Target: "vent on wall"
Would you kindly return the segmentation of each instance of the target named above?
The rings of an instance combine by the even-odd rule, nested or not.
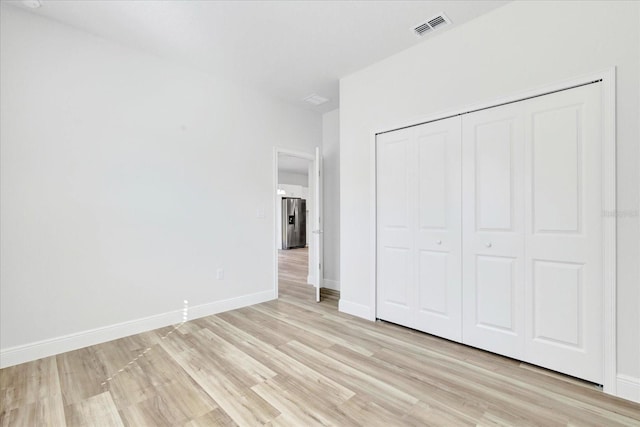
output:
[[[422,37],[427,33],[435,30],[452,23],[444,13],[441,13],[425,21],[418,24],[411,29],[418,37]]]

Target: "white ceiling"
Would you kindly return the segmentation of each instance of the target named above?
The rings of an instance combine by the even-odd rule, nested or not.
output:
[[[421,42],[426,42],[453,28],[502,5],[508,1],[220,1],[172,0],[160,1],[43,0],[40,9],[26,9],[20,0],[9,2],[32,12],[118,42],[216,75],[221,78],[251,86],[289,102],[321,112],[329,111],[338,107],[340,78]],[[413,26],[441,12],[445,13],[454,23],[420,39],[410,31]],[[313,92],[328,98],[331,102],[317,107],[307,105],[302,99]]]

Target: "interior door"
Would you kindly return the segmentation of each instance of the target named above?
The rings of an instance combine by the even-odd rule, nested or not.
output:
[[[598,83],[533,99],[523,103],[526,126],[526,184],[525,188],[526,238],[526,275],[527,359],[532,363],[602,384],[603,380],[602,345],[602,265],[601,112],[601,88]]]
[[[315,171],[314,176],[315,180],[314,203],[315,213],[314,217],[313,244],[317,262],[316,266],[317,270],[317,279],[315,284],[316,302],[320,302],[320,289],[323,283],[323,231],[322,214],[323,210],[322,201],[322,156],[320,147],[315,147],[315,156],[314,167]]]
[[[392,322],[407,326],[413,327],[415,291],[413,286],[414,280],[414,258],[413,254],[414,242],[413,226],[414,218],[413,199],[414,189],[412,163],[414,157],[414,146],[412,142],[413,129],[410,128],[378,135],[376,139],[377,213],[377,317]]]
[[[416,216],[414,226],[415,245],[414,260],[417,294],[415,298],[416,310],[415,328],[442,337],[458,341],[462,340],[462,331],[461,306],[462,290],[461,215],[461,117],[454,117],[417,126],[413,130],[413,138],[416,143],[414,161],[417,168],[415,172],[416,186],[414,195]]]
[[[523,128],[520,105],[516,103],[476,112],[463,117],[463,209],[463,343],[523,360],[525,339],[524,292],[524,203],[522,190],[524,185]]]

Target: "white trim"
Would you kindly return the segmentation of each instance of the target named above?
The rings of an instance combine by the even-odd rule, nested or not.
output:
[[[389,123],[374,129],[370,133],[370,197],[372,201],[370,208],[370,257],[373,261],[370,270],[370,293],[369,298],[370,310],[373,314],[373,320],[376,316],[376,276],[377,266],[376,249],[377,245],[376,216],[377,201],[376,196],[376,134],[441,119],[549,93],[600,80],[602,89],[603,116],[602,187],[602,207],[604,211],[615,212],[616,208],[616,68],[612,67],[607,69],[509,95],[499,97],[485,102],[472,104],[455,109],[442,111],[437,113]],[[617,362],[616,291],[617,287],[616,260],[616,215],[607,215],[603,223],[603,363],[604,380],[603,389],[607,394],[617,395]],[[366,311],[360,308],[359,312]]]
[[[311,285],[315,287],[317,281],[316,276],[309,274],[307,277],[307,284]]]
[[[377,242],[377,156],[377,151],[376,136],[377,132],[374,132],[371,137],[372,139],[371,143],[372,151],[370,157],[370,197],[371,201],[370,220],[370,258],[372,261],[370,271],[370,275],[372,282],[372,292],[370,292],[369,304],[373,313],[373,320],[377,319]]]
[[[0,368],[11,366],[109,341],[171,325],[182,323],[183,308],[181,309],[116,324],[40,341],[24,345],[7,348],[0,351]],[[187,310],[189,320],[244,307],[272,300],[276,297],[272,290],[261,292],[191,307]]]
[[[315,156],[304,152],[277,147],[273,147],[273,189],[272,193],[273,201],[273,216],[274,220],[273,225],[273,245],[272,243],[273,253],[274,272],[273,279],[273,291],[276,299],[278,296],[278,257],[277,238],[278,222],[280,219],[277,214],[277,209],[278,197],[277,193],[278,187],[278,160],[279,154],[284,154],[308,160],[314,163],[315,159]],[[309,180],[311,180],[311,174],[309,174]],[[309,283],[309,276],[307,280]]]
[[[340,291],[340,282],[335,280],[327,279],[323,279],[323,283],[322,287],[325,288]]]
[[[339,311],[343,313],[349,314],[358,317],[363,318],[368,320],[375,321],[375,310],[368,306],[348,301],[342,298],[339,301]]]
[[[189,307],[188,312],[188,319],[191,320],[241,308],[262,303],[272,300],[277,299],[277,294],[273,294],[273,290],[264,291],[255,293],[232,298],[199,305],[193,307]]]
[[[314,189],[313,196],[314,218],[313,243],[314,248],[312,261],[309,265],[309,271],[313,272],[316,297],[316,302],[320,302],[321,297],[320,290],[324,274],[323,243],[323,229],[324,225],[323,202],[323,182],[324,176],[322,158],[322,147],[316,146],[314,151],[315,157],[313,164]],[[310,170],[309,176],[312,175]]]
[[[617,374],[617,383],[616,387],[617,391],[617,396],[625,399],[640,403],[640,378],[637,378],[630,376],[622,374]]]
[[[605,212],[615,212],[617,204],[616,199],[616,74],[615,67],[601,73],[603,115],[602,140],[602,206],[603,210],[602,237],[603,311],[603,392],[618,396],[616,379],[617,369],[617,303],[616,240],[617,222],[616,215],[604,215]]]
[[[278,293],[278,257],[279,253],[278,242],[278,223],[279,219],[277,206],[279,201],[279,197],[277,193],[278,189],[278,183],[279,179],[278,174],[278,148],[274,146],[273,153],[273,189],[272,193],[273,201],[273,243],[272,247],[273,251],[273,261],[274,265],[272,282],[273,280],[273,290],[277,299]]]

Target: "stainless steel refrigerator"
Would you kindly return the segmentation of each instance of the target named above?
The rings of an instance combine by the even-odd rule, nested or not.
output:
[[[282,200],[282,249],[302,248],[306,246],[306,200],[299,198],[292,198],[284,197]]]

